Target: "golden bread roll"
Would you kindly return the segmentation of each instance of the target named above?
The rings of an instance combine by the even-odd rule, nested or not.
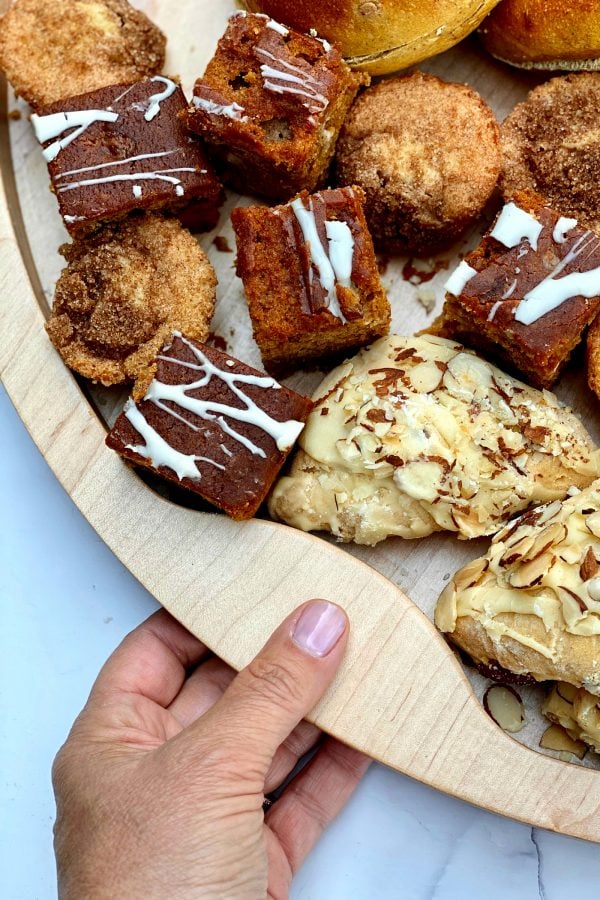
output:
[[[578,690],[568,683],[558,683],[553,688],[543,704],[542,711],[550,721],[563,727],[574,740],[582,740],[594,749],[600,754],[600,699],[582,688]]]
[[[246,0],[246,5],[250,11],[264,13],[285,24],[304,32],[315,29],[321,37],[340,44],[344,55],[351,66],[379,75],[405,68],[447,50],[475,29],[490,10],[497,4],[498,0],[422,0],[418,4],[412,0],[301,0]]]
[[[514,66],[526,68],[578,70],[600,68],[600,3],[582,0],[503,0],[483,23],[481,32],[486,49],[495,57]]]
[[[530,675],[538,681],[551,680],[564,681],[600,697],[600,527],[600,479],[563,501],[557,500],[526,513],[495,536],[486,555],[469,563],[454,576],[440,596],[435,613],[435,624],[457,645],[481,664],[496,664],[518,675]]]
[[[420,337],[386,336],[335,370],[319,388],[316,405],[299,440],[300,447],[288,476],[280,480],[271,496],[270,509],[273,516],[299,529],[329,531],[345,541],[373,545],[391,535],[417,539],[435,531],[450,530],[464,539],[494,533],[514,514],[534,504],[566,496],[572,483],[584,487],[600,475],[600,456],[578,419],[551,394],[528,387],[452,341],[428,335]]]

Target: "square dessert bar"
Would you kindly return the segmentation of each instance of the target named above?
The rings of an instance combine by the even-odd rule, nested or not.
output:
[[[303,427],[312,406],[311,401],[278,384],[274,380],[221,352],[175,333],[157,357],[155,375],[141,401],[129,400],[106,439],[107,445],[135,464],[151,468],[163,477],[195,492],[236,519],[250,519],[262,503]]]
[[[180,86],[170,79],[158,76],[131,84],[111,86],[55,103],[40,110],[32,119],[36,134],[41,143],[64,222],[71,235],[81,235],[104,222],[119,218],[136,209],[161,209],[186,210],[187,223],[200,229],[214,227],[223,191],[198,142],[189,135],[183,115],[187,104]]]
[[[600,309],[600,240],[595,233],[579,226],[576,220],[564,217],[547,206],[535,194],[521,193],[505,206],[478,248],[468,255],[446,283],[447,294],[442,314],[430,330],[443,336],[457,338],[477,350],[488,352],[524,376],[527,381],[538,388],[549,388],[555,382],[571,353]]]
[[[309,195],[305,192],[287,205],[271,208],[254,207],[233,209],[232,218],[237,241],[237,272],[243,280],[255,337],[268,371],[280,372],[300,367],[308,361],[356,349],[389,332],[390,306],[381,284],[372,242],[364,217],[362,189],[347,187]]]
[[[241,13],[233,16],[203,77],[196,82],[188,119],[188,125],[211,145],[229,183],[242,193],[254,192],[273,199],[286,200],[302,190],[313,190],[321,184],[327,172],[343,120],[361,85],[368,83],[368,77],[351,71],[337,48],[320,39],[293,31],[262,15]]]

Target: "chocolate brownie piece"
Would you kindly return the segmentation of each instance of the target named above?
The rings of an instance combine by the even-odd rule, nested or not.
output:
[[[364,194],[360,188],[348,187],[309,195],[305,192],[287,205],[273,208],[237,208],[231,213],[238,247],[237,270],[244,284],[255,336],[267,370],[278,372],[300,367],[307,361],[354,350],[387,333],[390,321],[390,306],[381,284],[372,242],[365,220],[363,209]]]
[[[540,388],[550,388],[600,308],[600,240],[596,234],[578,225],[577,220],[565,217],[547,206],[534,194],[522,192],[506,205],[478,248],[466,257],[446,284],[447,293],[442,315],[432,326],[432,333],[459,339],[477,350],[486,351],[523,375],[533,385]]]
[[[155,375],[143,399],[137,403],[130,399],[106,439],[107,445],[135,464],[151,468],[167,479],[188,488],[236,519],[251,518],[262,503],[303,427],[312,406],[311,401],[280,385],[271,378],[224,353],[189,339],[177,332],[157,357]]]
[[[182,114],[186,107],[186,100],[180,86],[171,79],[158,76],[131,84],[114,85],[47,106],[31,118],[37,137],[43,145],[52,183],[66,227],[72,235],[81,235],[101,223],[119,218],[136,209],[172,209],[194,215],[194,222],[198,227],[210,228],[216,224],[222,193],[221,187],[198,142],[189,135]]]
[[[324,180],[344,118],[360,86],[368,82],[368,76],[350,71],[337,47],[315,37],[300,34],[262,15],[250,15],[243,12],[233,16],[203,77],[196,82],[188,119],[189,128],[203,136],[212,147],[228,182],[243,194],[252,191],[273,199],[286,200],[303,189],[314,190]]]

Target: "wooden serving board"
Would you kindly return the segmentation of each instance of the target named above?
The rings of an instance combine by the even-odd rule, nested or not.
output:
[[[479,700],[485,682],[461,666],[431,622],[435,600],[452,572],[486,548],[486,541],[460,542],[450,534],[413,542],[392,539],[374,548],[343,547],[265,520],[236,523],[219,514],[191,508],[153,489],[104,445],[106,429],[122,402],[123,392],[91,388],[66,369],[44,333],[54,283],[63,263],[56,250],[67,239],[49,188],[46,167],[27,119],[28,111],[2,83],[0,87],[0,376],[29,432],[69,495],[106,543],[147,589],[172,613],[227,662],[239,669],[248,662],[281,619],[305,598],[327,597],[346,607],[352,625],[349,649],[338,677],[311,717],[321,728],[392,767],[434,787],[488,809],[542,827],[600,842],[600,775],[588,754],[587,766],[569,764],[535,751],[540,732],[539,691],[525,692],[530,726],[518,741],[501,731],[483,710]],[[137,2],[166,32],[170,41],[166,73],[181,75],[186,93],[203,69],[235,6],[233,0],[180,0],[175,16],[167,0]],[[429,271],[411,278],[410,260],[391,260],[383,276],[393,307],[395,332],[408,334],[426,326],[441,304],[447,270],[479,238],[484,222],[461,245],[425,267]],[[235,356],[260,366],[241,287],[234,271],[234,254],[217,250],[212,240],[217,233],[235,247],[228,216],[234,205],[253,201],[229,194],[217,230],[200,238],[219,276],[218,303],[213,326]],[[450,80],[469,82],[484,95],[501,119],[539,79],[493,64],[471,40],[422,67]],[[600,418],[576,364],[561,383],[559,395],[571,403],[600,439]],[[296,376],[290,383],[309,391],[321,377],[312,373]],[[23,113],[20,121],[8,120],[8,111],[17,108]],[[413,283],[431,275],[438,262],[443,268],[425,283]],[[0,0],[0,12],[10,4]]]

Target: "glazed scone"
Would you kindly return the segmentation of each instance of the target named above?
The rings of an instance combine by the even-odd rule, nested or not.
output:
[[[163,344],[169,339],[173,331],[181,331],[191,338],[206,341],[216,298],[216,276],[208,259],[191,234],[175,219],[166,219],[156,214],[144,214],[105,226],[90,237],[78,239],[60,249],[68,264],[57,282],[52,314],[46,326],[50,339],[68,366],[83,376],[106,386],[136,381],[135,398],[144,394],[146,383],[152,379],[151,363]]]
[[[414,539],[442,530],[456,531],[461,539],[495,533],[512,515],[532,505],[564,497],[572,484],[583,488],[600,475],[600,456],[579,420],[550,393],[537,391],[512,378],[452,341],[428,335],[421,337],[385,337],[333,371],[320,387],[289,476],[281,478],[272,496],[269,509],[276,518],[305,531],[327,530],[345,541],[373,545],[391,535]]]
[[[529,675],[539,681],[549,680],[564,681],[600,696],[600,520],[600,484],[599,480],[563,501],[557,500],[526,513],[495,536],[486,555],[469,563],[454,576],[440,596],[435,613],[436,626],[480,664],[496,664],[518,675]]]
[[[501,168],[499,127],[492,111],[479,94],[467,85],[448,82],[418,71],[412,75],[385,80],[364,91],[351,109],[341,133],[336,152],[338,185],[359,185],[366,194],[366,217],[376,245],[383,252],[427,254],[450,244],[480,215],[496,184]]]
[[[589,228],[600,231],[600,194],[598,190],[598,181],[600,177],[600,74],[592,72],[555,78],[535,88],[524,101],[516,106],[501,126],[503,169],[500,179],[500,187],[505,198],[510,201],[517,191],[533,190],[564,216],[576,218],[579,222]]]
[[[35,108],[114,84],[134,81],[160,72],[164,64],[166,40],[162,32],[142,13],[123,0],[16,0],[0,22],[0,69],[5,72],[15,91]]]
[[[595,750],[600,753],[600,698],[582,688],[578,689],[567,683],[558,683],[553,688],[543,704],[542,710],[544,714],[550,721],[563,727],[574,740],[582,740]]]

